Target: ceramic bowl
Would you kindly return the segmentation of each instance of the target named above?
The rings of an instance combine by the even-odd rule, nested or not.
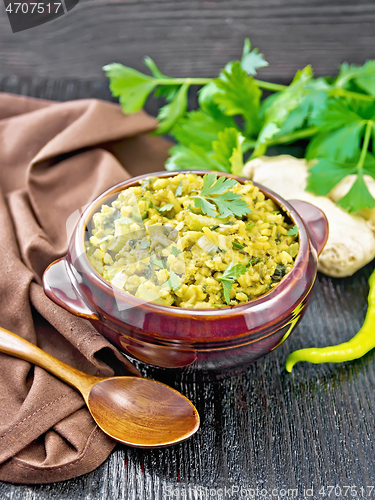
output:
[[[51,264],[44,273],[43,282],[45,293],[57,304],[73,314],[89,320],[100,333],[131,357],[153,366],[173,369],[187,367],[192,369],[220,371],[238,369],[268,353],[285,341],[304,314],[317,273],[317,258],[325,245],[328,235],[328,224],[323,212],[311,204],[300,201],[286,201],[273,192],[255,183],[263,193],[274,201],[299,229],[299,251],[292,269],[271,291],[256,299],[240,305],[218,309],[191,309],[160,305],[144,301],[114,287],[97,273],[90,264],[85,253],[84,242],[90,229],[91,216],[100,209],[102,204],[112,201],[120,190],[139,184],[148,176],[159,177],[171,177],[182,172],[160,172],[133,178],[121,183],[106,191],[87,207],[79,221],[71,238],[68,252],[65,257]],[[218,173],[242,182],[246,180],[232,175]],[[201,176],[208,172],[195,172]]]

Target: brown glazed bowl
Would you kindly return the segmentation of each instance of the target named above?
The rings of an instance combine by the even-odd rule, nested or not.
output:
[[[79,221],[70,242],[68,253],[65,257],[51,264],[44,273],[43,282],[45,292],[50,299],[71,313],[89,320],[100,333],[131,357],[154,366],[171,369],[188,367],[196,369],[222,372],[228,370],[237,370],[278,347],[290,334],[303,315],[317,274],[317,258],[325,245],[328,235],[328,223],[323,212],[311,204],[300,201],[286,201],[273,192],[259,185],[259,189],[268,197],[272,199],[299,229],[299,251],[292,269],[274,289],[262,296],[245,304],[217,309],[191,309],[168,306],[143,301],[113,286],[102,278],[92,267],[85,253],[84,242],[93,214],[100,209],[102,204],[112,201],[120,190],[136,185],[150,175],[154,177],[171,177],[183,172],[159,172],[130,179],[109,189],[88,206]],[[231,175],[218,173],[242,182],[248,180]],[[209,172],[195,171],[199,176]]]

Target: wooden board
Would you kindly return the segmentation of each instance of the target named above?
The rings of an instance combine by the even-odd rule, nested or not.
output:
[[[166,449],[146,451],[119,446],[102,466],[91,473],[76,479],[48,485],[25,486],[0,483],[0,498],[6,500],[183,500],[208,500],[214,498],[228,498],[237,500],[241,498],[315,498],[349,498],[374,498],[375,494],[375,349],[358,361],[341,364],[312,365],[300,362],[289,375],[284,368],[286,357],[292,350],[309,346],[323,346],[347,340],[357,332],[363,322],[367,305],[367,280],[374,264],[370,264],[350,278],[334,279],[319,275],[306,316],[289,339],[275,351],[253,364],[242,373],[220,379],[205,378],[198,374],[167,372],[149,368],[142,373],[175,387],[194,402],[202,418],[201,430],[188,441]],[[107,85],[77,81],[41,80],[13,77],[0,80],[0,90],[62,100],[80,97],[108,97]]]
[[[339,63],[345,61],[361,64],[367,59],[375,57],[375,3],[370,0],[329,0],[231,0],[198,1],[146,0],[81,0],[77,7],[57,20],[29,30],[13,34],[6,16],[4,4],[0,1],[0,71],[2,75],[27,75],[58,78],[73,77],[89,79],[103,79],[102,65],[115,61],[143,70],[142,58],[147,54],[155,59],[165,73],[174,76],[216,76],[227,61],[240,57],[244,39],[249,36],[254,46],[260,48],[270,65],[259,73],[261,78],[280,81],[289,81],[297,70],[310,63],[317,75],[335,74]]]

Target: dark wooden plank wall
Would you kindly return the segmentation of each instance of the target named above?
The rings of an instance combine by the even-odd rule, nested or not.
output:
[[[335,73],[340,62],[362,63],[369,58],[375,58],[375,2],[371,0],[209,0],[202,1],[162,0],[81,0],[79,5],[67,14],[54,21],[26,31],[12,34],[2,1],[0,4],[0,74],[7,76],[12,74],[63,78],[68,77],[104,79],[101,68],[106,63],[117,61],[141,69],[143,55],[149,55],[155,59],[167,74],[178,76],[215,76],[227,61],[240,56],[244,38],[250,37],[254,46],[259,47],[271,65],[262,71],[261,78],[288,82],[296,70],[311,63],[317,76]]]

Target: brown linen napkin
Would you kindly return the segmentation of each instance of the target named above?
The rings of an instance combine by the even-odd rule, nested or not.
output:
[[[65,362],[90,374],[108,376],[118,373],[137,373],[135,368],[85,320],[74,316],[57,306],[46,297],[41,286],[42,273],[49,264],[66,253],[68,233],[80,209],[109,187],[132,176],[163,169],[169,143],[146,134],[156,127],[156,121],[142,112],[124,117],[119,106],[91,99],[61,103],[50,102],[0,93],[0,326],[14,332]],[[115,445],[114,441],[101,432],[92,419],[79,393],[42,369],[27,362],[0,353],[0,480],[18,483],[46,483],[64,480],[92,471],[106,459]]]

